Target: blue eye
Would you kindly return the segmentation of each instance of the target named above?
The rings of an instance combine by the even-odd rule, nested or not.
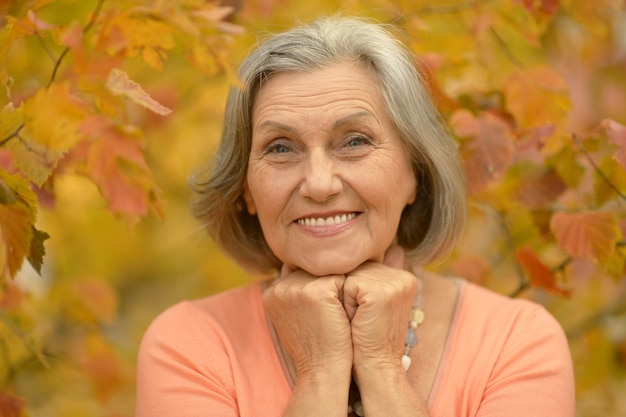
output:
[[[356,147],[366,145],[370,143],[370,142],[366,137],[360,136],[356,136],[349,138],[346,145],[349,147]]]
[[[290,152],[290,148],[284,144],[278,143],[277,144],[273,144],[268,147],[266,151],[266,153],[286,153]]]

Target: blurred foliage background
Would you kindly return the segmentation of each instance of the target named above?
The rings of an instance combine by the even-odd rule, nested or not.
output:
[[[626,9],[625,1],[545,0],[348,0],[234,0],[218,2],[194,0],[42,0],[0,1],[0,75],[3,85],[0,148],[0,385],[0,416],[95,416],[118,417],[133,416],[135,356],[143,333],[154,316],[179,300],[206,296],[256,279],[222,256],[189,212],[188,174],[207,162],[219,139],[226,94],[237,65],[261,37],[326,14],[339,12],[395,24],[406,32],[403,38],[421,59],[417,64],[428,81],[439,109],[459,142],[467,175],[471,220],[453,256],[430,268],[467,278],[505,294],[532,299],[548,307],[568,333],[575,366],[578,416],[626,416],[626,280],[624,276],[624,204],[626,189]],[[51,236],[44,242],[46,255],[40,270],[32,246],[44,236],[29,232],[31,225]],[[24,228],[17,230],[17,213],[28,213]],[[26,242],[32,249],[15,254],[16,242]]]

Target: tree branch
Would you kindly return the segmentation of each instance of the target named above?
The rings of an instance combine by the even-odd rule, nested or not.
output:
[[[45,88],[49,88],[55,79],[59,68],[62,62],[71,49],[65,48],[56,60],[49,80]],[[84,28],[85,33],[89,31],[94,25],[102,9],[105,0],[99,0],[89,21]],[[0,147],[3,146],[11,140],[15,138],[19,138],[19,133],[24,127],[24,123],[21,123],[14,132],[5,137],[0,140]],[[36,32],[37,37],[40,39],[44,51],[52,58],[51,53],[43,43],[41,36]]]
[[[572,138],[575,144],[579,147],[594,170],[607,185],[617,194],[623,199],[626,200],[626,195],[617,188],[606,175],[597,165],[576,134],[572,134]]]
[[[22,122],[16,129],[14,132],[10,134],[6,137],[1,140],[0,141],[0,147],[4,146],[7,143],[11,140],[15,138],[19,138],[19,132],[24,128],[24,124]]]
[[[495,213],[500,223],[505,235],[505,240],[509,250],[511,254],[515,254],[516,248],[509,228],[505,218],[503,214],[493,206],[489,205]],[[519,283],[518,287],[508,296],[514,298],[519,296],[520,294],[531,286],[521,265],[516,260],[515,265],[518,279]]]
[[[574,327],[566,331],[566,334],[569,340],[577,339],[586,333],[608,317],[614,316],[626,313],[626,294],[622,294],[622,297],[613,305],[605,308],[593,314]]]
[[[62,62],[71,49],[67,46],[56,61],[50,78],[45,88],[49,88],[54,81],[59,68]],[[96,21],[101,11],[104,1],[105,0],[99,0],[89,21],[83,30],[85,34],[92,28]]]
[[[420,9],[416,13],[421,15],[426,14],[452,14],[460,12],[466,10],[475,9],[477,6],[477,4],[487,4],[493,2],[493,0],[489,0],[477,1],[467,1],[455,4],[448,5],[442,6],[426,6]]]
[[[491,25],[489,28],[489,33],[504,53],[507,58],[511,61],[516,68],[521,69],[524,67],[523,63],[515,56],[506,43]]]

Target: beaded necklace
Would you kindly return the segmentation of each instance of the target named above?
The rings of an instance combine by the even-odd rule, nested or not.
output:
[[[409,355],[412,348],[416,346],[418,341],[417,330],[418,326],[425,320],[424,304],[421,291],[422,287],[422,279],[418,278],[419,286],[411,309],[405,341],[404,351],[401,360],[405,373],[410,367],[411,363],[411,359]],[[362,403],[354,380],[352,379],[350,389],[350,397],[356,397],[356,400],[349,400],[348,409],[348,417],[352,414],[361,417],[365,415]]]

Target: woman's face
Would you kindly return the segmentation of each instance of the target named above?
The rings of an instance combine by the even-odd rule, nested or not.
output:
[[[354,63],[341,63],[308,73],[290,72],[276,74],[263,84],[255,99],[252,117],[252,144],[244,192],[248,212],[257,215],[266,240],[275,255],[291,269],[299,268],[317,276],[348,273],[367,260],[381,261],[386,250],[394,240],[403,208],[414,201],[417,185],[405,147],[389,117],[375,77],[363,67]]]

